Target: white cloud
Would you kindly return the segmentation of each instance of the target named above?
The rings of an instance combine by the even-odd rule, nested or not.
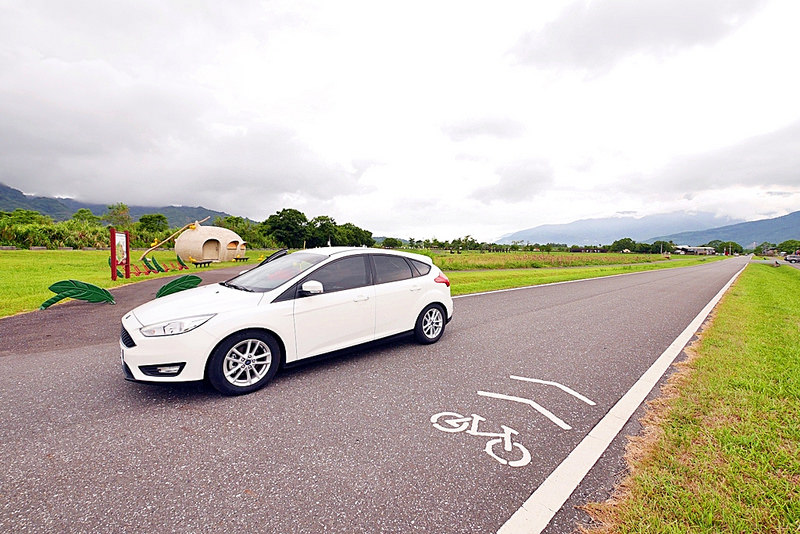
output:
[[[199,205],[261,220],[283,207],[302,209],[309,217],[326,214],[385,235],[450,238],[469,234],[486,241],[521,228],[630,211],[643,215],[680,209],[727,210],[732,217],[749,218],[768,212],[782,214],[796,207],[799,73],[793,66],[800,41],[794,28],[800,9],[796,2],[656,0],[485,4],[481,2],[408,2],[391,6],[366,2],[248,1],[231,4],[120,3],[89,0],[68,3],[11,0],[0,5],[0,181],[29,193],[75,196],[85,201]]]

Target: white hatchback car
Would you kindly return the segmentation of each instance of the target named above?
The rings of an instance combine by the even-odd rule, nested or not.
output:
[[[270,258],[255,268],[222,283],[203,286],[153,300],[132,310],[123,317],[120,343],[122,364],[126,379],[145,382],[181,382],[207,379],[221,393],[233,395],[251,392],[264,386],[276,373],[281,365],[398,334],[412,332],[419,342],[429,344],[439,340],[453,313],[449,279],[424,255],[374,249],[329,247],[305,250]]]

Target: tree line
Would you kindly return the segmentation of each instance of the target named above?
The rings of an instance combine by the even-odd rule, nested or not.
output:
[[[130,233],[132,248],[147,248],[167,238],[179,228],[170,228],[166,215],[158,213],[141,215],[138,221],[134,221],[126,204],[118,203],[108,206],[105,214],[99,217],[86,208],[78,209],[69,220],[56,222],[50,217],[33,210],[17,209],[11,212],[0,211],[0,246],[14,246],[19,248],[42,247],[53,249],[64,247],[79,248],[91,247],[104,248],[109,246],[109,226]],[[294,248],[325,246],[375,246],[371,233],[351,223],[339,224],[330,216],[320,216],[309,219],[300,211],[293,209],[283,209],[260,223],[236,216],[216,217],[212,224],[232,230],[245,240],[251,248],[272,249],[281,247]],[[175,246],[171,240],[165,247]]]
[[[130,232],[132,248],[147,248],[165,239],[179,228],[170,228],[167,216],[159,213],[142,215],[137,222],[132,219],[128,206],[123,203],[108,205],[106,214],[97,217],[89,209],[81,208],[68,221],[54,222],[52,218],[33,210],[17,209],[12,212],[0,211],[0,246],[14,246],[19,248],[42,247],[53,249],[61,247],[82,248],[87,247],[104,248],[109,246],[109,226]],[[376,246],[376,241],[370,232],[351,223],[339,224],[331,217],[322,215],[310,219],[298,209],[286,208],[276,212],[260,223],[237,216],[216,217],[213,225],[233,230],[247,242],[250,248],[271,249],[283,247],[297,249],[324,246]],[[512,252],[520,251],[562,252],[625,252],[656,254],[673,252],[676,244],[669,242],[640,243],[630,238],[617,239],[610,245],[568,245],[564,243],[534,243],[515,241],[510,244],[479,242],[471,234],[448,241],[435,238],[419,240],[412,237],[405,240],[387,236],[379,245],[388,248],[435,249],[457,251]],[[762,254],[775,252],[792,253],[800,248],[800,240],[788,240],[778,244],[764,242],[751,251]],[[714,240],[701,246],[713,247],[719,254],[748,252],[737,242]],[[171,247],[175,244],[171,242],[163,246]]]

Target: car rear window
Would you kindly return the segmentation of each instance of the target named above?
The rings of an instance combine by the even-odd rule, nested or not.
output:
[[[428,274],[431,270],[431,266],[424,262],[412,259],[411,262],[415,268],[419,273],[419,274],[423,276]]]

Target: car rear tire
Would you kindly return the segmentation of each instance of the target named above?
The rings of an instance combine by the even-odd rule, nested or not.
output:
[[[208,365],[208,379],[212,386],[221,393],[227,395],[239,395],[249,393],[259,389],[275,376],[280,365],[281,357],[280,347],[274,337],[264,332],[253,330],[238,332],[224,340],[213,352]]]
[[[443,334],[445,326],[445,317],[443,308],[437,304],[430,304],[424,308],[417,318],[414,332],[416,340],[420,343],[425,344],[431,344],[437,342]]]

